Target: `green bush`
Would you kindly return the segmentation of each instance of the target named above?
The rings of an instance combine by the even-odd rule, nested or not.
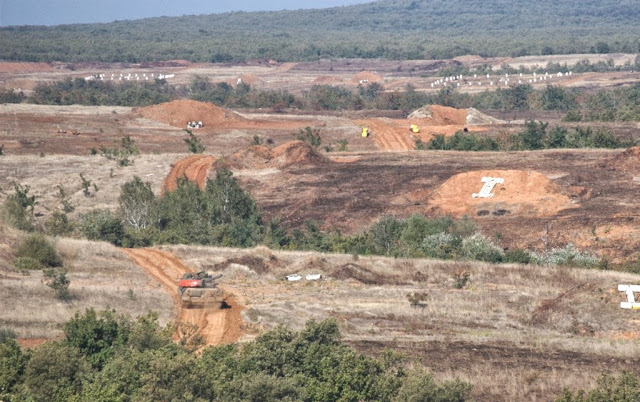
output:
[[[25,369],[24,382],[27,400],[48,401],[60,401],[69,400],[75,395],[79,394],[83,383],[89,376],[89,367],[79,350],[59,343],[50,342],[36,349],[27,363]]]
[[[24,374],[27,358],[15,340],[16,335],[13,331],[5,329],[0,329],[0,398],[4,400],[14,400],[11,398],[7,397],[14,389],[18,385],[24,380]]]
[[[18,271],[23,271],[38,270],[43,268],[43,265],[37,260],[31,257],[18,257],[13,260],[13,264]]]
[[[63,236],[71,234],[73,232],[74,228],[73,224],[69,221],[68,217],[65,213],[55,212],[46,220],[45,225],[45,229],[48,234],[54,236]]]
[[[494,263],[503,261],[504,253],[502,249],[492,243],[490,239],[480,234],[475,234],[462,240],[461,249],[462,256],[469,259],[476,260],[485,261]]]
[[[412,402],[434,401],[443,402],[457,402],[467,400],[470,396],[472,385],[457,379],[446,382],[440,385],[436,383],[431,374],[423,370],[417,370],[409,374],[409,375],[398,392],[398,394],[394,401]]]
[[[601,378],[597,380],[597,387],[591,390],[587,393],[583,390],[578,391],[575,395],[567,389],[565,389],[563,395],[555,401],[560,402],[585,402],[606,401],[629,402],[634,402],[640,400],[640,380],[637,375],[627,372],[623,372],[616,376],[608,374],[603,374]]]
[[[0,211],[0,215],[5,222],[14,227],[21,230],[30,231],[34,230],[32,222],[33,212],[34,208],[37,203],[35,195],[29,196],[30,187],[14,183],[15,193],[8,195],[4,202]]]
[[[296,139],[307,143],[313,147],[316,148],[320,146],[322,142],[319,129],[312,128],[308,126],[304,129],[300,129],[298,134],[296,135]]]
[[[32,234],[23,239],[16,252],[16,257],[27,257],[35,260],[45,267],[58,267],[62,266],[62,262],[53,245],[41,234]]]
[[[70,282],[66,275],[66,271],[57,271],[53,269],[47,269],[44,273],[45,281],[48,286],[53,289],[55,297],[60,300],[64,301],[68,301],[71,299],[71,295],[69,289]]]
[[[112,216],[111,212],[107,210],[94,210],[82,216],[81,221],[81,229],[85,236],[90,240],[98,240],[107,241],[121,247],[124,234],[124,227],[122,221],[116,217]]]
[[[509,263],[529,264],[532,260],[531,254],[528,251],[520,249],[509,250],[505,252],[503,261]]]
[[[184,139],[184,141],[187,145],[190,152],[194,154],[202,154],[205,150],[205,146],[201,142],[200,138],[195,135],[191,130],[185,128],[185,131],[189,137]]]
[[[585,251],[581,251],[575,248],[574,244],[570,243],[564,247],[551,249],[546,255],[533,252],[530,253],[532,261],[538,264],[548,264],[564,266],[569,266],[589,268],[596,268],[600,262],[599,258]]]

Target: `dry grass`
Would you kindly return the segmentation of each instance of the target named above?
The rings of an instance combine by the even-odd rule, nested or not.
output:
[[[38,203],[34,211],[38,222],[42,223],[52,212],[61,208],[58,185],[63,186],[71,204],[76,210],[70,215],[71,219],[96,208],[115,209],[122,184],[137,176],[146,182],[150,182],[155,194],[160,194],[163,179],[168,174],[173,158],[157,155],[142,155],[134,158],[134,164],[125,168],[118,168],[115,162],[98,155],[92,156],[21,156],[7,155],[2,157],[0,168],[0,203],[9,194],[13,194],[13,182],[31,187],[29,195],[36,195]],[[81,174],[99,187],[97,192],[90,188],[91,194],[88,198],[83,193]]]
[[[640,347],[635,340],[625,339],[620,335],[633,330],[634,313],[618,308],[623,295],[617,292],[617,283],[636,283],[639,276],[625,273],[564,268],[511,265],[493,265],[484,263],[361,257],[356,260],[348,255],[271,251],[260,248],[249,250],[178,246],[163,247],[196,268],[224,267],[222,285],[233,290],[246,301],[247,309],[244,315],[247,326],[257,331],[283,324],[299,330],[308,319],[338,318],[344,338],[358,348],[374,354],[387,347],[406,353],[431,369],[442,379],[458,376],[475,384],[473,395],[480,400],[549,400],[565,388],[587,388],[605,371],[618,371],[627,367],[626,361],[640,358]],[[335,269],[349,263],[359,265],[378,275],[381,283],[366,285],[354,279],[338,280],[328,277]],[[237,260],[252,257],[271,261],[273,265],[269,272],[258,274],[248,265],[237,264],[225,266],[224,261]],[[321,272],[325,278],[318,282],[285,282],[284,275],[295,272],[302,274]],[[471,272],[470,281],[462,290],[455,289],[451,274],[460,268]],[[426,308],[411,308],[406,294],[416,292],[427,292]]]
[[[3,260],[0,269],[0,298],[4,304],[0,312],[0,326],[12,328],[20,338],[48,338],[60,336],[62,324],[75,314],[91,307],[99,311],[112,308],[121,313],[134,316],[155,310],[159,315],[159,321],[164,325],[173,319],[173,305],[170,297],[140,269],[127,258],[121,251],[109,244],[70,239],[57,239],[56,247],[64,262],[70,282],[71,301],[67,303],[56,300],[52,290],[42,282],[42,272],[38,271],[31,272],[27,275],[21,275],[13,270],[8,260]]]

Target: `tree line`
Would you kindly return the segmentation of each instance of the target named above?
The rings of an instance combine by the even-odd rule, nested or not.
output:
[[[25,61],[114,62],[138,63],[148,61],[184,59],[196,62],[240,62],[250,60],[304,61],[332,58],[379,58],[405,60],[410,59],[447,59],[469,54],[512,57],[525,55],[617,52],[634,53],[640,51],[637,7],[622,7],[614,0],[584,0],[579,5],[545,0],[530,2],[490,0],[482,2],[459,0],[414,1],[410,0],[382,0],[364,4],[326,9],[265,12],[240,12],[194,16],[152,18],[133,21],[118,21],[106,24],[81,24],[50,27],[34,26],[5,27],[0,29],[0,59]]]
[[[494,138],[461,131],[456,132],[453,136],[448,136],[437,134],[427,142],[415,140],[415,148],[419,150],[444,150],[467,151],[517,151],[568,148],[627,148],[635,145],[637,141],[620,139],[606,129],[579,126],[571,128],[556,126],[549,128],[549,123],[532,121],[527,121],[523,131],[516,134],[502,133]]]
[[[527,84],[473,94],[463,93],[452,87],[444,87],[436,93],[417,92],[412,85],[408,85],[402,90],[387,92],[382,84],[376,83],[362,84],[353,90],[341,86],[315,85],[297,96],[285,90],[259,90],[246,83],[241,83],[235,87],[223,82],[212,82],[205,77],[195,76],[188,87],[175,87],[162,80],[140,83],[112,83],[108,81],[89,81],[79,78],[38,85],[31,96],[25,100],[35,104],[72,105],[146,106],[186,98],[207,102],[229,108],[270,108],[276,112],[287,109],[336,111],[341,110],[397,110],[407,114],[425,105],[434,104],[458,108],[470,108],[519,112],[539,110],[564,112],[566,121],[640,121],[640,84],[610,89],[586,91],[549,85],[539,91]],[[24,95],[0,91],[0,99],[8,103],[19,103],[25,101]]]
[[[179,342],[175,343],[170,339],[175,327],[160,327],[155,313],[147,313],[134,319],[116,314],[113,310],[99,312],[89,309],[82,314],[78,313],[64,325],[65,338],[60,341],[50,341],[32,350],[21,350],[12,331],[0,328],[0,399],[9,401],[28,400],[47,401],[92,400],[115,401],[159,400],[212,401],[325,401],[332,400],[355,401],[404,401],[408,400],[461,401],[469,398],[471,385],[458,379],[439,383],[422,366],[413,366],[400,355],[386,352],[377,357],[367,357],[342,343],[337,323],[331,319],[319,322],[310,321],[297,333],[280,326],[244,344],[202,348],[202,339],[195,334],[195,328],[182,328]]]

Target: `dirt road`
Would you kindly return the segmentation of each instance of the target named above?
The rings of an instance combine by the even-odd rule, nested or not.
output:
[[[389,119],[370,119],[368,120],[358,120],[354,122],[361,126],[369,127],[372,133],[372,137],[379,149],[386,151],[400,151],[413,150],[415,146],[414,142],[409,133],[409,124],[406,124],[406,127],[399,126]]]
[[[190,337],[197,334],[203,338],[205,345],[216,345],[236,342],[242,334],[241,326],[242,322],[241,313],[242,307],[228,290],[223,289],[227,295],[226,301],[230,308],[222,309],[218,306],[207,306],[200,308],[183,308],[177,293],[178,282],[184,273],[193,271],[181,261],[169,253],[152,249],[122,249],[138,265],[158,281],[173,298],[177,312],[177,330],[173,337],[176,341],[185,336]],[[189,331],[197,326],[195,334]]]
[[[174,191],[177,187],[177,179],[185,176],[190,180],[196,182],[201,189],[204,189],[208,170],[211,168],[211,164],[217,159],[213,156],[201,155],[193,155],[175,162],[172,166],[171,172],[169,174],[165,179],[163,185],[164,191]]]

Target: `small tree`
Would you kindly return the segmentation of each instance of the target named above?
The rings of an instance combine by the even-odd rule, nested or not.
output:
[[[205,146],[201,142],[200,138],[198,138],[190,129],[185,129],[185,131],[189,137],[184,139],[184,141],[187,145],[188,148],[191,153],[198,154],[205,152]]]
[[[49,218],[45,223],[45,227],[48,234],[55,236],[60,236],[69,235],[73,230],[73,224],[69,220],[65,213],[61,213],[56,211]]]
[[[120,211],[126,223],[136,229],[145,229],[151,222],[151,211],[155,198],[149,182],[143,183],[139,177],[135,176],[133,180],[124,184],[121,189],[121,194],[119,198]]]
[[[338,141],[338,146],[337,151],[341,152],[343,151],[347,151],[348,140],[347,139],[343,139]]]
[[[70,281],[66,276],[66,271],[57,271],[53,269],[48,269],[44,271],[44,278],[45,282],[54,292],[56,298],[65,302],[70,300],[71,296],[69,290]]]
[[[69,196],[67,195],[65,190],[62,184],[58,184],[57,186],[58,190],[58,194],[57,197],[58,197],[64,213],[68,213],[73,212],[74,208],[71,204],[69,200]]]
[[[296,137],[298,140],[306,142],[312,146],[312,147],[316,148],[320,146],[322,142],[320,135],[320,130],[308,126],[300,130]]]
[[[250,145],[255,146],[261,145],[263,144],[263,140],[256,134],[255,136],[254,134],[252,141]]]
[[[104,147],[104,146],[100,148],[101,154],[108,159],[117,161],[118,165],[123,167],[131,165],[134,161],[132,158],[133,155],[139,155],[139,150],[134,140],[129,136],[123,136],[121,140],[120,148],[108,148]]]
[[[24,186],[17,183],[14,183],[15,194],[11,194],[6,198],[2,208],[2,216],[4,221],[13,226],[21,230],[25,230],[29,231],[33,230],[32,220],[34,207],[37,203],[35,195],[30,196],[29,193],[30,188],[28,185]]]
[[[83,194],[87,197],[91,196],[91,193],[90,188],[93,187],[94,191],[94,193],[98,191],[98,188],[96,184],[92,185],[91,181],[85,178],[82,173],[80,173],[80,177],[82,182]]]

